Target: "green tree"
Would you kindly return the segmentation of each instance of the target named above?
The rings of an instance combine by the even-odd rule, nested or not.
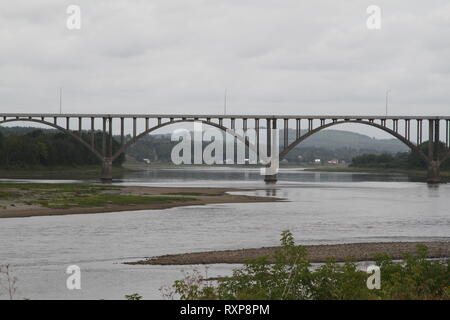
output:
[[[66,166],[89,165],[100,164],[100,160],[86,147],[71,137],[66,134],[52,130],[43,130],[42,129],[29,131],[18,130],[19,133],[26,133],[21,135],[16,135],[14,131],[8,130],[8,135],[0,134],[0,165],[7,168],[17,168],[41,166]],[[102,140],[102,133],[96,132],[94,141],[96,146],[101,146]],[[125,158],[123,154],[114,161],[113,165],[119,166],[124,162]],[[119,150],[120,144],[113,138],[113,152]],[[82,137],[85,141],[90,142],[90,134],[86,132],[82,132]]]

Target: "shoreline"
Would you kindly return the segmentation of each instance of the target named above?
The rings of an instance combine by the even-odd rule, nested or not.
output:
[[[26,204],[27,200],[22,199],[22,203],[16,200],[10,201],[0,201],[3,208],[0,208],[0,218],[20,218],[42,216],[81,214],[110,213],[128,211],[153,210],[166,209],[177,207],[194,206],[214,204],[239,203],[248,203],[269,202],[286,201],[285,199],[270,197],[239,195],[230,194],[227,192],[252,191],[257,189],[217,188],[193,187],[156,187],[134,186],[124,186],[112,191],[108,190],[102,194],[109,197],[120,196],[130,196],[142,198],[146,198],[157,197],[160,201],[145,203],[131,203],[121,204],[107,203],[101,206],[77,206],[66,208],[51,208],[40,206],[36,204]],[[15,184],[11,184],[12,190]]]
[[[50,179],[75,180],[87,180],[94,179],[99,180],[101,169],[101,165],[86,165],[72,166],[66,165],[68,166],[58,166],[44,167],[40,166],[25,168],[18,167],[4,168],[0,168],[0,175],[2,179],[15,179],[24,180],[33,179],[46,180]],[[112,172],[115,177],[119,177],[133,170],[123,166],[119,167],[113,165]]]
[[[426,178],[427,174],[427,170],[421,169],[413,169],[391,168],[363,167],[326,166],[321,166],[319,167],[305,167],[304,170],[306,172],[319,172],[342,173],[356,173],[379,174],[397,174],[406,175],[419,178]],[[442,179],[450,179],[450,171],[446,170],[441,170],[440,172]]]
[[[323,263],[330,259],[334,259],[338,262],[343,262],[347,260],[360,261],[372,261],[377,254],[386,254],[395,259],[402,259],[405,254],[412,254],[416,252],[416,245],[426,245],[428,248],[427,258],[446,258],[450,257],[450,242],[431,241],[429,242],[384,242],[362,243],[332,244],[334,245],[305,245],[308,260],[313,263]],[[125,262],[125,264],[134,265],[189,265],[212,264],[244,264],[249,260],[265,256],[271,256],[279,247],[263,247],[261,248],[255,248],[232,250],[211,251],[177,254],[164,255],[133,262]]]

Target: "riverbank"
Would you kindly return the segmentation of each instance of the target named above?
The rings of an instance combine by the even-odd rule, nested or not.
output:
[[[90,179],[98,180],[101,172],[101,165],[86,165],[84,166],[68,166],[38,167],[22,168],[18,167],[6,168],[0,168],[0,177],[4,179],[55,179],[72,180],[70,179],[79,180],[92,180]],[[120,167],[114,166],[112,172],[114,177],[119,177],[132,170],[124,166]]]
[[[411,169],[389,168],[374,168],[354,167],[342,166],[334,167],[330,167],[326,166],[328,167],[323,167],[305,168],[304,171],[315,172],[338,172],[353,173],[351,172],[360,173],[388,174],[402,174],[419,177],[425,179],[427,176],[427,170]],[[441,171],[440,173],[442,178],[447,179],[445,180],[450,180],[450,171]]]
[[[222,188],[151,187],[133,186],[119,186],[95,184],[67,184],[25,183],[0,183],[0,218],[11,218],[41,216],[58,215],[99,213],[163,209],[184,206],[230,203],[271,202],[283,200],[278,198],[249,196],[229,194],[228,192],[244,191],[242,189]]]
[[[412,254],[416,252],[417,245],[426,245],[428,248],[428,258],[446,258],[450,257],[450,242],[379,242],[377,243],[361,243],[326,245],[306,245],[307,257],[310,262],[317,263],[325,262],[330,259],[334,259],[335,261],[342,262],[350,259],[354,261],[372,261],[377,254],[386,254],[395,259],[402,259],[406,253]],[[270,258],[279,247],[265,247],[259,248],[217,251],[177,254],[167,255],[150,258],[135,262],[127,262],[127,264],[138,265],[184,265],[207,264],[244,264],[249,260],[266,256]]]

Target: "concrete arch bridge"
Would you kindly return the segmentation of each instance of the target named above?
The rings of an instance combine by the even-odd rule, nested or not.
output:
[[[283,159],[287,154],[303,141],[321,130],[342,124],[360,124],[378,128],[396,138],[415,151],[424,159],[428,166],[428,183],[440,183],[440,167],[443,162],[450,157],[450,116],[379,116],[347,115],[218,115],[196,114],[50,114],[20,113],[16,114],[6,113],[0,115],[0,124],[16,122],[30,122],[42,124],[56,129],[67,134],[91,151],[102,163],[101,179],[106,182],[112,180],[112,163],[132,145],[141,138],[160,128],[179,123],[198,122],[227,131],[239,129],[247,130],[250,126],[256,130],[256,145],[265,139],[267,146],[271,146],[273,130],[265,130],[265,136],[260,136],[261,128],[283,129],[284,133],[279,148],[279,158]],[[113,131],[119,138],[120,148],[113,153]],[[97,131],[102,131],[102,142],[100,146],[95,145],[94,135]],[[426,153],[419,147],[424,141],[428,141],[428,149]],[[264,177],[267,182],[276,182],[276,175]],[[82,139],[81,131],[89,131],[90,139]],[[125,123],[131,132],[131,139],[126,139],[125,128]],[[289,137],[287,129],[295,129],[295,139]],[[441,145],[446,144],[443,152]]]

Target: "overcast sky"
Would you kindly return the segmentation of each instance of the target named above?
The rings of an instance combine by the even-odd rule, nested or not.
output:
[[[421,114],[450,115],[450,2],[446,0],[340,0],[253,0],[95,0],[62,1],[58,0],[0,0],[0,112],[59,112],[59,87],[63,87],[64,112],[131,113],[223,113],[224,88],[228,88],[228,113],[282,114],[384,114],[386,89],[391,88],[390,114]],[[368,30],[366,8],[372,4],[379,5],[382,11],[381,30]],[[81,6],[81,30],[70,30],[66,28],[67,7],[72,4]]]

